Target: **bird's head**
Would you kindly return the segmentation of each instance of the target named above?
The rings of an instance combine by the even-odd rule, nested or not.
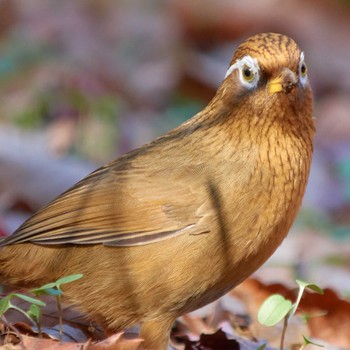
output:
[[[312,118],[312,95],[304,54],[293,40],[285,35],[273,33],[262,33],[249,38],[238,47],[231,62],[224,81],[219,91],[220,98],[228,105],[242,107],[250,114],[255,111],[255,116],[261,113],[267,116],[272,114],[265,111],[280,111],[279,115],[284,115],[284,111],[290,109],[295,112],[289,114],[294,117],[299,115]]]

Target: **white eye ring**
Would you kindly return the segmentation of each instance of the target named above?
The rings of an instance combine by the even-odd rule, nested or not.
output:
[[[304,54],[302,51],[300,55],[299,68],[299,77],[300,83],[304,86],[308,84],[307,66],[306,66],[304,58]]]
[[[256,88],[258,82],[260,77],[260,69],[257,60],[248,55],[247,55],[237,60],[234,64],[230,66],[226,73],[225,80],[233,71],[238,70],[239,74],[239,78],[241,83],[245,88],[250,89]],[[248,77],[245,73],[247,72],[248,71],[253,75]]]

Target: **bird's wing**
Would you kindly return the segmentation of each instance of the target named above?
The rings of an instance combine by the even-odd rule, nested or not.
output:
[[[88,176],[30,218],[11,236],[0,242],[0,246],[16,243],[31,242],[39,244],[101,244],[116,246],[127,246],[148,244],[187,232],[198,233],[209,232],[209,228],[203,222],[203,207],[206,207],[205,188],[200,189],[200,172],[197,167],[185,166],[166,169],[149,169],[128,167],[121,169],[112,164],[96,171]],[[192,181],[188,181],[188,177],[192,177]]]

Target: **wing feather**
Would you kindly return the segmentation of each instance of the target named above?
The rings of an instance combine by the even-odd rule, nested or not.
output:
[[[191,231],[196,226],[201,217],[197,215],[198,208],[204,204],[205,200],[204,192],[192,185],[187,185],[188,181],[180,174],[188,173],[191,177],[191,169],[184,166],[177,169],[142,169],[129,167],[125,170],[120,170],[113,164],[98,170],[87,177],[30,218],[11,236],[4,240],[0,245],[28,242],[40,244],[102,244],[114,246],[124,246],[148,244],[173,237]],[[203,232],[208,232],[208,228],[203,227]]]

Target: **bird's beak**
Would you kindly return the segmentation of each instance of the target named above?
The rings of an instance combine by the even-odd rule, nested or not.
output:
[[[295,73],[293,72],[288,68],[283,68],[280,74],[275,78],[271,79],[268,83],[268,88],[269,94],[275,94],[273,93],[283,92],[287,94],[292,91],[298,82],[298,80]]]

